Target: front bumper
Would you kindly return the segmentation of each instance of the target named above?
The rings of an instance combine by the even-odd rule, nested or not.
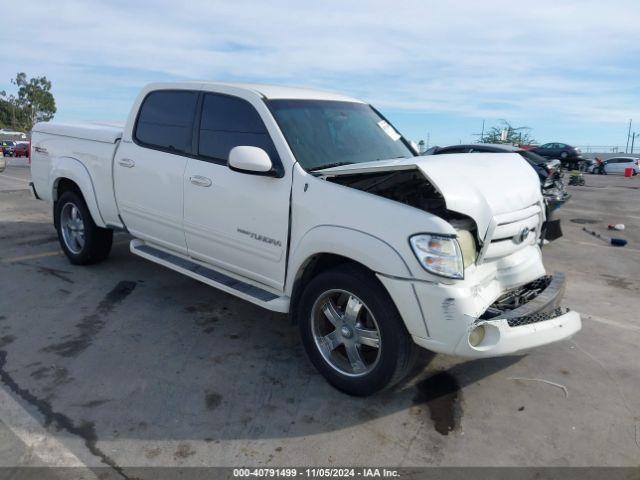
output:
[[[578,313],[564,309],[560,305],[565,289],[565,276],[561,273],[555,273],[550,279],[546,287],[532,299],[518,307],[511,309],[489,308],[485,314],[468,326],[467,334],[462,336],[454,351],[456,355],[471,357],[483,356],[486,351],[492,356],[506,355],[561,340],[574,334],[581,329],[581,319]],[[479,345],[473,346],[469,343],[469,333],[474,329],[480,327],[484,329],[484,338]],[[531,284],[542,281],[546,277],[542,277]]]
[[[515,308],[501,310],[496,307],[502,298],[515,289],[502,288],[499,280],[495,279],[469,287],[465,287],[381,278],[395,302],[414,340],[419,346],[435,352],[471,358],[491,357],[511,354],[568,338],[582,328],[579,313],[563,309],[560,304],[564,292],[565,278],[563,274],[555,274],[544,288],[536,296]],[[469,341],[470,332],[479,327],[484,328],[484,338],[478,345],[472,346]],[[542,273],[538,280],[546,278]]]

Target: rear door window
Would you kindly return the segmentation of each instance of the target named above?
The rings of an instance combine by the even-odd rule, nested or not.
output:
[[[448,154],[463,153],[467,153],[471,150],[467,147],[453,147],[451,148],[447,148],[437,151],[436,154]]]
[[[221,163],[227,163],[231,149],[237,146],[251,146],[258,147],[266,151],[274,164],[278,163],[278,157],[275,147],[263,122],[255,108],[248,102],[240,98],[218,94],[205,94],[203,101],[199,130],[198,151],[199,155]]]
[[[144,146],[174,153],[190,153],[195,112],[198,93],[193,91],[160,90],[149,93],[142,104],[138,117],[134,135],[136,142]]]

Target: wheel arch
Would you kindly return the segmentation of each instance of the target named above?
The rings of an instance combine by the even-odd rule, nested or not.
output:
[[[55,209],[55,205],[59,197],[66,191],[75,191],[81,195],[86,203],[93,220],[96,225],[103,228],[106,226],[99,209],[94,186],[90,175],[84,164],[75,158],[69,157],[60,157],[52,162],[52,167],[50,175],[52,182],[51,198]]]
[[[290,258],[286,285],[285,290],[291,299],[290,315],[292,322],[296,322],[295,315],[297,302],[304,287],[310,280],[322,272],[343,264],[353,264],[369,272],[373,275],[377,273],[401,277],[411,277],[412,273],[409,266],[400,255],[392,246],[380,239],[367,233],[346,227],[330,226],[319,226],[309,231],[299,242]]]

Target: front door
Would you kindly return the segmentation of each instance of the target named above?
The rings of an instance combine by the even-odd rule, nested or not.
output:
[[[127,228],[134,236],[161,246],[183,253],[187,251],[182,224],[183,214],[183,190],[184,174],[187,163],[186,154],[190,153],[194,120],[198,93],[184,90],[158,90],[149,94],[142,103],[132,137],[133,142],[122,142],[118,148],[114,162],[114,185],[119,211]]]
[[[201,117],[196,121],[197,135],[197,156],[188,160],[184,178],[184,228],[189,255],[195,258],[277,289],[283,288],[285,274],[291,181],[291,172],[283,171],[282,178],[249,174],[230,170],[227,163],[230,150],[236,146],[255,146],[264,149],[269,155],[273,163],[281,167],[280,159],[262,119],[254,107],[245,99],[221,94],[205,93],[202,100]]]

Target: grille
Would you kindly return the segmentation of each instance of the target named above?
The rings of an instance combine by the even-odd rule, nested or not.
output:
[[[509,318],[507,322],[510,327],[516,327],[535,323],[552,319],[560,316],[565,313],[564,308],[558,307],[550,311],[544,312],[540,312],[533,314],[520,317],[513,318]]]
[[[541,220],[542,210],[538,204],[534,204],[524,209],[503,214],[493,217],[494,227],[484,242],[488,242],[484,258],[489,259],[504,257],[509,255],[525,247],[534,243]],[[529,234],[518,242],[513,239],[526,229],[528,229]]]

